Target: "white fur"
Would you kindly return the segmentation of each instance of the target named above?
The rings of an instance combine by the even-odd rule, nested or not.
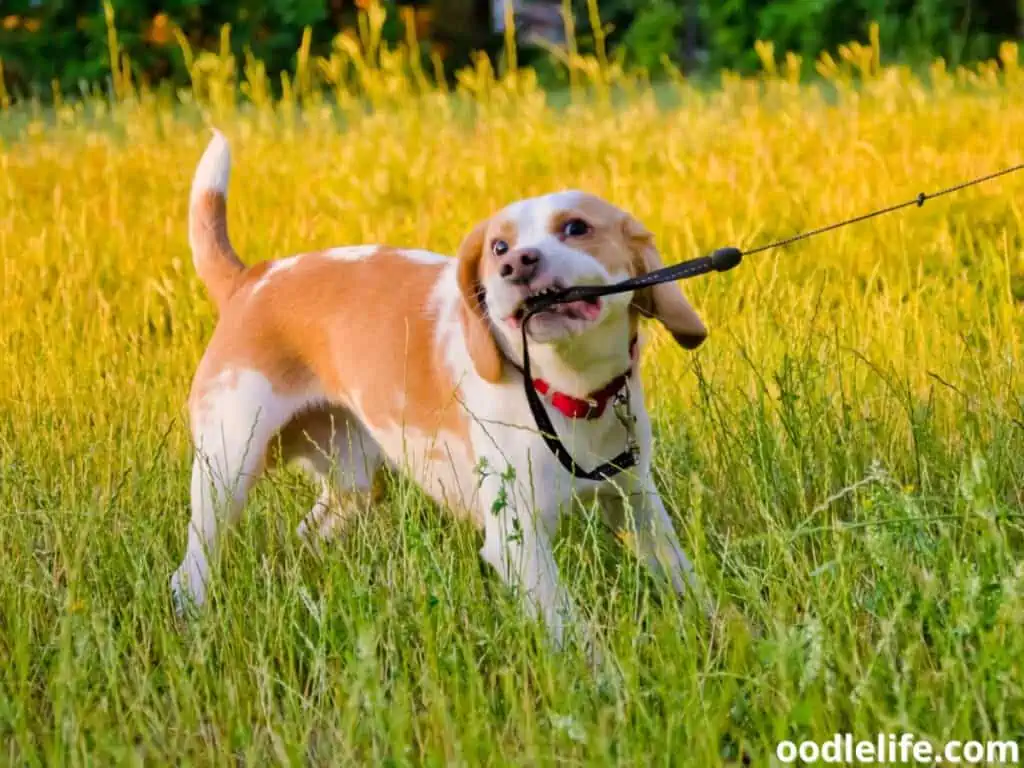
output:
[[[316,402],[318,397],[313,393],[299,397],[276,394],[269,380],[260,371],[231,369],[221,374],[206,395],[194,406],[192,416],[193,441],[195,446],[191,490],[192,515],[185,558],[172,579],[172,588],[180,608],[189,598],[199,606],[204,602],[209,574],[209,559],[215,550],[220,525],[232,522],[238,517],[250,488],[261,470],[266,448],[271,438],[300,410]]]
[[[517,243],[521,245],[532,244],[538,239],[548,234],[547,224],[552,215],[560,210],[575,208],[584,196],[582,192],[575,190],[564,190],[562,191],[517,201],[509,205],[502,211],[502,215],[515,221],[517,225]]]
[[[191,195],[191,200],[194,204],[198,195],[211,190],[226,196],[230,174],[231,158],[229,146],[224,136],[218,131],[214,131],[214,136],[208,145],[197,167],[193,180]]]
[[[274,275],[283,272],[289,271],[297,265],[302,255],[296,255],[273,261],[270,266],[253,287],[250,294],[254,296],[260,291],[269,284]]]
[[[342,261],[359,261],[370,257],[382,250],[380,245],[360,245],[358,246],[345,246],[332,248],[323,252],[324,256],[330,259]],[[447,259],[448,257],[430,251],[419,249],[396,249],[398,254],[412,262],[427,264],[435,264]]]
[[[434,264],[446,261],[448,257],[431,251],[419,249],[402,249],[400,252],[402,256],[416,263],[429,264]]]
[[[333,260],[346,261],[357,261],[368,258],[376,253],[381,249],[376,245],[361,245],[359,246],[346,246],[333,248],[325,251],[323,255]]]

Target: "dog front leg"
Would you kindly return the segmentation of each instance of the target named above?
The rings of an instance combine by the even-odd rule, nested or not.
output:
[[[691,562],[682,548],[670,517],[650,477],[636,492],[625,498],[609,500],[607,520],[620,539],[631,545],[635,553],[655,576],[667,580],[678,594],[696,599],[707,610],[706,599]]]
[[[487,477],[484,482],[481,495],[485,520],[485,541],[480,553],[483,559],[493,566],[505,583],[515,590],[530,616],[543,622],[555,646],[560,649],[565,647],[568,634],[581,629],[576,608],[562,581],[553,556],[551,535],[557,522],[557,510],[535,510],[500,477]],[[584,628],[582,640],[592,664],[600,664],[600,648]]]

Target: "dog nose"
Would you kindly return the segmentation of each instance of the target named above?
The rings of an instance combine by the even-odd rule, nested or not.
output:
[[[526,285],[538,271],[541,258],[541,252],[535,248],[514,249],[501,260],[499,270],[500,276],[516,285]]]

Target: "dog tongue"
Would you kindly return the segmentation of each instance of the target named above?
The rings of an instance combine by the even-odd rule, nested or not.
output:
[[[578,317],[587,320],[592,320],[598,317],[600,313],[600,304],[579,300],[560,305],[558,309],[566,314]]]
[[[580,300],[561,304],[557,304],[541,312],[541,314],[547,313],[558,314],[571,318],[587,320],[588,321],[596,319],[600,315],[601,307],[600,301],[591,301]],[[518,329],[522,326],[522,318],[518,312],[516,315],[509,316],[506,320],[513,328]]]

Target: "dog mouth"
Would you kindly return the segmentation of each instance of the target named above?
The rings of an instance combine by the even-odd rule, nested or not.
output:
[[[569,302],[554,304],[535,313],[533,317],[547,315],[588,322],[597,319],[600,315],[602,303],[600,297],[589,297],[584,299]],[[527,312],[526,303],[531,298],[559,293],[565,290],[567,286],[561,281],[557,279],[551,283],[533,291],[522,299],[511,314],[506,318],[506,322],[514,328],[520,328]]]

